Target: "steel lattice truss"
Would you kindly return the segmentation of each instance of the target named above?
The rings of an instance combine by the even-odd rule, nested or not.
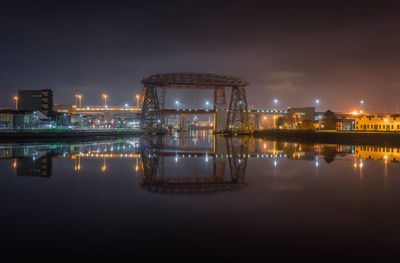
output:
[[[167,86],[180,85],[184,86],[188,85],[203,86],[204,88],[218,86],[216,87],[233,86],[247,86],[250,84],[244,80],[240,78],[235,77],[226,75],[213,74],[203,73],[170,73],[168,74],[160,74],[152,75],[142,80],[142,83],[146,85]]]
[[[237,87],[232,87],[231,99],[228,111],[227,124],[227,130],[231,131],[244,132],[250,132],[250,126],[248,114],[248,107],[245,89],[244,87],[239,87],[235,86]]]
[[[144,85],[142,101],[142,126],[144,130],[151,131],[159,130],[163,127],[164,119],[160,111],[160,106],[159,99],[157,95],[157,88],[172,88],[207,89],[214,89],[214,105],[225,105],[225,87],[232,87],[232,93],[228,111],[228,116],[226,126],[226,131],[243,132],[250,132],[250,127],[248,113],[248,107],[245,88],[249,83],[242,79],[233,76],[201,73],[170,73],[168,74],[160,74],[152,75],[142,80]]]
[[[157,94],[157,90],[156,86],[149,85],[145,85],[143,89],[142,104],[142,109],[141,124],[143,129],[149,131],[156,130],[160,130],[162,126],[163,119],[161,115],[159,102]]]

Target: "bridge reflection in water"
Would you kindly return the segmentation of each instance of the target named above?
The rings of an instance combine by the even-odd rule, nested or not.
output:
[[[228,138],[219,137],[219,140],[224,140],[226,149],[224,153],[216,154],[216,152],[202,152],[195,149],[191,151],[190,150],[175,152],[164,146],[168,144],[165,137],[152,137],[142,141],[141,150],[142,187],[152,192],[168,193],[175,194],[202,194],[240,190],[246,185],[245,178],[245,174],[248,156],[249,143],[250,139],[248,137]],[[173,171],[165,172],[165,158],[175,158],[176,163],[181,158],[194,158],[195,164],[193,173],[180,175],[179,173]],[[199,174],[198,163],[200,158],[205,158],[207,163],[212,157],[213,165],[212,174],[206,173]],[[227,160],[229,164],[229,173],[226,177],[226,164]]]
[[[392,162],[400,162],[400,149],[391,147],[338,145],[334,144],[307,144],[271,141],[246,137],[233,137],[211,136],[206,132],[198,132],[194,134],[189,134],[177,136],[150,137],[81,143],[53,144],[0,145],[0,159],[9,159],[18,176],[31,176],[47,178],[52,176],[53,160],[62,159],[72,160],[72,174],[83,175],[88,167],[93,168],[93,164],[90,159],[99,160],[98,167],[99,173],[108,173],[107,159],[121,159],[132,160],[133,173],[142,177],[141,186],[150,192],[186,194],[202,194],[241,190],[247,185],[246,178],[246,168],[249,159],[273,159],[275,165],[279,158],[298,160],[314,161],[317,168],[321,160],[329,163],[335,160],[337,155],[342,156],[349,155],[354,156],[354,167],[363,168],[363,160],[371,159],[375,161]]]

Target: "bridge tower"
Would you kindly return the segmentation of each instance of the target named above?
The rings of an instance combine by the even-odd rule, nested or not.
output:
[[[214,114],[214,132],[241,132],[246,133],[250,132],[248,112],[248,107],[245,89],[249,84],[242,79],[230,76],[224,75],[197,73],[172,73],[164,74],[152,75],[142,80],[143,88],[141,125],[144,130],[152,132],[160,131],[164,125],[165,119],[163,113],[165,113],[164,104],[165,95],[163,95],[161,100],[162,108],[160,108],[160,104],[157,92],[157,88],[163,88],[163,94],[165,94],[165,88],[196,89],[214,89],[214,109],[209,111],[207,108],[207,113]],[[231,87],[232,89],[230,104],[228,110],[226,107],[225,87]],[[196,114],[197,109],[193,111],[189,110],[191,114]]]
[[[246,133],[250,132],[250,128],[248,108],[247,100],[246,96],[245,87],[243,86],[233,86],[232,89],[231,96],[226,124],[227,130],[231,132],[242,132]]]
[[[164,118],[162,118],[160,110],[160,106],[157,93],[157,87],[154,85],[144,85],[143,89],[142,102],[141,126],[143,130],[151,132],[160,130],[164,122]]]

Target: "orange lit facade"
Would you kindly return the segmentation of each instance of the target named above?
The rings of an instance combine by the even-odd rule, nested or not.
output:
[[[355,130],[358,131],[400,131],[400,115],[363,115],[365,116],[358,117],[356,118],[355,123]]]

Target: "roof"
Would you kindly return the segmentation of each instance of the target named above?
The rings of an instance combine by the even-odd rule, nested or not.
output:
[[[187,86],[191,85],[196,86],[247,86],[250,84],[248,82],[240,78],[226,75],[215,74],[203,73],[175,73],[159,74],[151,75],[146,78],[142,79],[142,84],[150,84],[160,86],[168,86],[172,85],[181,86],[179,85]]]

